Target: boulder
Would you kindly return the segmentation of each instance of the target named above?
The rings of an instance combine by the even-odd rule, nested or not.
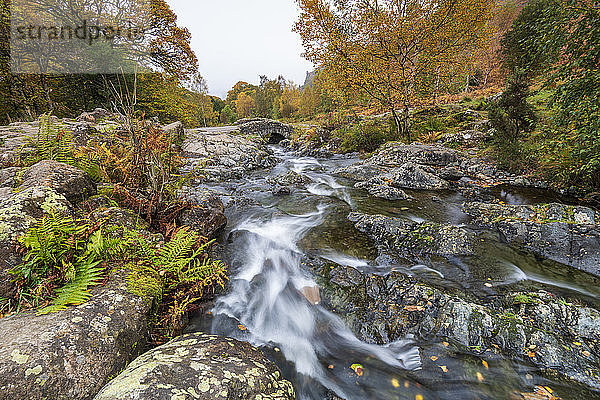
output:
[[[559,204],[533,205],[513,205],[472,202],[463,204],[463,211],[470,215],[474,224],[496,229],[508,243],[523,247],[541,256],[579,269],[600,277],[600,214],[586,207],[570,206]]]
[[[49,160],[45,160],[37,163],[26,170],[22,178],[21,189],[40,186],[46,186],[65,196],[69,201],[75,203],[83,200],[88,197],[96,194],[96,185],[86,172],[67,164]]]
[[[373,239],[378,247],[393,254],[402,254],[408,252],[415,255],[425,254],[438,255],[470,255],[474,254],[473,245],[476,235],[462,227],[428,222],[418,223],[407,219],[387,217],[380,215],[369,215],[358,213],[351,213],[347,219],[353,222],[358,230],[365,233]]]
[[[441,167],[454,163],[459,162],[461,158],[461,154],[454,150],[438,146],[414,144],[402,144],[395,142],[389,142],[380,147],[366,163],[390,167],[397,167],[409,162],[416,164]]]
[[[20,171],[20,168],[15,167],[6,168],[0,169],[0,188],[11,188],[15,186],[16,178],[17,173]]]
[[[298,173],[294,171],[290,171],[286,173],[278,175],[273,177],[267,178],[267,182],[272,185],[277,186],[277,185],[284,186],[300,186],[312,182],[309,178]]]
[[[429,190],[449,189],[449,185],[448,182],[440,178],[433,173],[433,171],[428,171],[420,165],[412,163],[406,163],[398,168],[394,168],[387,173],[383,174],[371,179],[369,182],[380,182],[387,183],[391,186],[398,188]]]
[[[194,333],[179,337],[166,344],[144,354],[129,365],[126,370],[119,375],[98,393],[94,400],[146,400],[203,399],[207,400],[220,399],[250,399],[254,400],[267,399],[288,400],[295,399],[294,391],[290,382],[282,379],[279,370],[258,350],[249,344],[232,339],[200,333]]]
[[[2,338],[0,349],[0,398],[15,400],[89,400],[130,361],[143,351],[148,339],[147,318],[150,306],[148,302],[128,292],[123,273],[118,273],[104,286],[93,289],[91,300],[77,307],[71,307],[61,312],[46,315],[22,314],[6,317],[0,320],[0,334]]]
[[[407,195],[403,190],[384,184],[379,184],[368,181],[366,182],[360,182],[355,184],[355,188],[364,189],[372,196],[392,201],[400,200],[404,200],[411,199],[411,196]]]
[[[600,337],[600,312],[594,309],[560,300],[546,292],[515,292],[504,295],[497,302],[477,303],[438,289],[395,271],[386,276],[371,272],[364,273],[352,268],[316,262],[318,281],[321,287],[322,303],[343,317],[352,329],[361,339],[371,343],[386,344],[402,339],[411,334],[427,337],[429,344],[435,340],[446,341],[470,353],[476,348],[481,357],[495,359],[498,351],[512,360],[526,360],[545,372],[571,379],[589,386],[594,390],[600,389],[600,379],[598,349]]]
[[[84,122],[97,123],[99,120],[112,117],[113,115],[112,113],[104,109],[100,108],[96,108],[94,111],[82,113],[77,119],[77,121]]]
[[[199,180],[206,182],[222,182],[235,179],[239,179],[250,172],[262,168],[269,168],[274,166],[277,162],[269,148],[261,143],[254,142],[242,136],[228,133],[198,130],[189,130],[182,148],[184,157],[188,158],[184,167],[183,172],[192,172],[198,169]]]
[[[227,225],[227,219],[224,214],[225,207],[217,194],[209,190],[195,190],[185,194],[185,199],[193,205],[192,209],[182,212],[178,222],[182,225],[188,226],[206,238],[214,238],[219,231]]]
[[[8,272],[22,261],[15,251],[15,244],[18,237],[25,234],[34,223],[46,213],[53,211],[68,215],[72,213],[72,206],[66,198],[48,187],[32,187],[17,193],[7,193],[5,197],[0,197],[0,297],[12,299],[17,291],[13,283],[14,277]]]

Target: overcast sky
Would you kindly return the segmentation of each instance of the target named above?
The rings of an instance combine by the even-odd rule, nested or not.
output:
[[[231,87],[239,80],[257,84],[260,75],[266,75],[272,78],[282,75],[298,84],[304,83],[306,71],[312,70],[312,64],[301,57],[302,48],[299,36],[291,31],[298,14],[298,10],[294,0],[166,0],[178,16],[179,25],[187,27],[192,35],[192,46],[199,60],[200,70],[208,83],[210,93],[223,98]]]

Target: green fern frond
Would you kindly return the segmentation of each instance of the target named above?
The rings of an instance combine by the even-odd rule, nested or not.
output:
[[[78,305],[87,301],[91,296],[89,291],[91,287],[100,283],[104,276],[104,268],[98,267],[101,263],[100,261],[89,263],[82,263],[76,266],[75,279],[56,291],[58,296],[52,301],[50,305],[40,310],[37,314],[46,314],[60,311],[66,308],[70,305]]]

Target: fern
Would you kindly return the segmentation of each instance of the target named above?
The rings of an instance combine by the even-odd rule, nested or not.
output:
[[[56,290],[57,297],[52,301],[50,306],[45,307],[38,312],[40,314],[45,314],[57,312],[66,308],[70,305],[77,305],[87,302],[91,296],[89,289],[93,286],[101,282],[105,274],[105,269],[97,266],[103,261],[97,261],[90,263],[81,263],[76,266],[74,279],[61,288]]]
[[[72,134],[61,131],[55,123],[51,119],[49,114],[45,114],[40,117],[39,128],[36,136],[28,138],[25,146],[35,149],[30,155],[29,153],[23,163],[26,166],[32,165],[43,160],[51,160],[66,163],[71,165],[75,165],[75,160],[73,152],[75,147],[74,140]]]

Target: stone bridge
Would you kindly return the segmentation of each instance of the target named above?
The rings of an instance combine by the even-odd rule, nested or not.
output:
[[[238,126],[241,133],[247,135],[258,135],[265,139],[270,143],[275,144],[285,139],[289,139],[291,135],[294,131],[294,127],[292,125],[286,124],[273,120],[261,118],[256,118],[252,119],[242,119],[237,121],[236,124]]]

